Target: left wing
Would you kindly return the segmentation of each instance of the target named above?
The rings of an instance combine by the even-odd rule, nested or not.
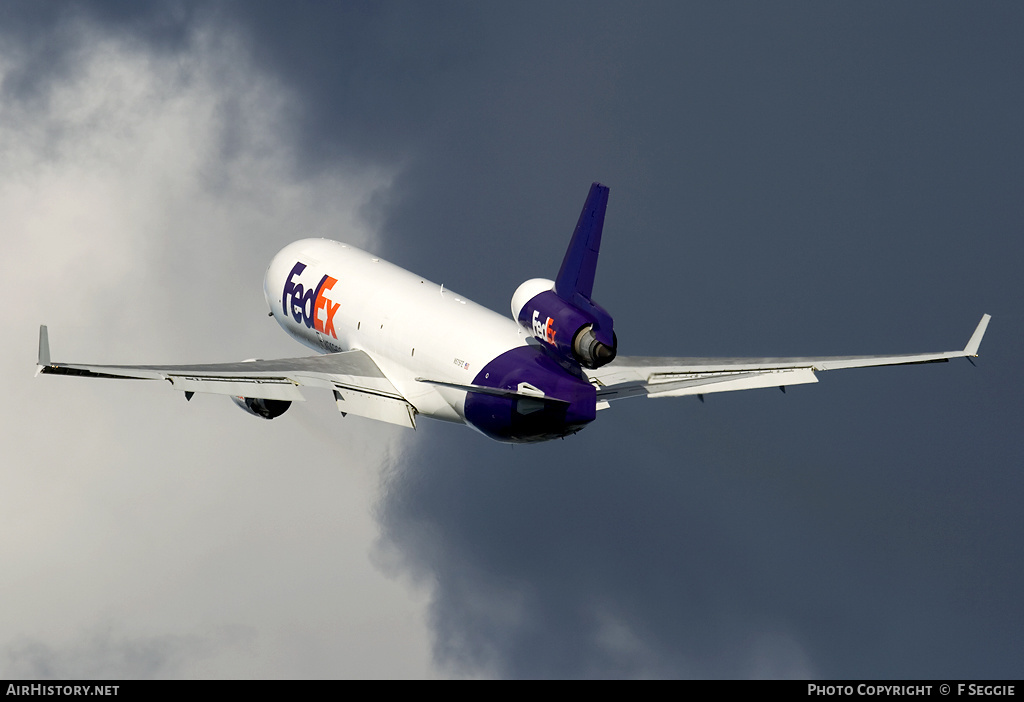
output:
[[[817,382],[815,371],[876,366],[945,362],[952,358],[976,357],[991,316],[985,313],[964,350],[888,356],[858,356],[767,358],[716,358],[619,357],[611,363],[598,369],[586,371],[590,380],[597,388],[597,400],[606,407],[609,401],[635,396],[664,397],[706,394],[716,392],[792,385]]]
[[[219,394],[239,397],[285,401],[304,401],[300,386],[332,389],[340,411],[414,428],[416,410],[385,376],[370,356],[363,351],[357,350],[300,358],[244,361],[235,363],[155,366],[146,365],[128,366],[100,365],[54,362],[50,359],[47,326],[40,325],[38,373],[99,378],[165,380],[176,390],[183,391],[189,400],[195,392]]]

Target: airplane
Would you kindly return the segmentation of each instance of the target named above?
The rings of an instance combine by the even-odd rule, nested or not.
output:
[[[985,313],[963,350],[883,356],[740,358],[619,357],[612,316],[592,298],[609,188],[593,183],[555,280],[527,279],[511,297],[511,319],[476,304],[464,296],[352,246],[327,239],[305,239],[289,244],[273,258],[264,277],[264,292],[271,314],[287,334],[321,355],[282,359],[194,365],[97,365],[51,362],[47,326],[40,327],[37,373],[102,378],[164,380],[190,400],[196,392],[226,395],[249,413],[269,420],[280,416],[309,389],[332,391],[339,412],[414,428],[419,416],[468,425],[491,439],[507,443],[532,443],[571,436],[590,424],[611,402],[630,397],[664,398],[738,390],[778,387],[817,382],[816,372],[848,368],[941,362],[958,357],[975,358],[991,317]]]

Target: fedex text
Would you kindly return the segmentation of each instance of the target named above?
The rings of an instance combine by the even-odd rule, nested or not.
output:
[[[550,344],[555,346],[555,339],[556,331],[553,326],[554,321],[551,317],[547,317],[546,322],[541,322],[538,311],[534,309],[532,320],[533,331],[536,336]]]
[[[325,274],[315,288],[305,289],[301,283],[295,282],[295,278],[304,272],[306,265],[298,261],[289,274],[284,285],[282,297],[282,307],[286,316],[290,314],[296,322],[338,339],[334,326],[334,316],[341,304],[332,304],[323,294],[332,289],[337,280]]]

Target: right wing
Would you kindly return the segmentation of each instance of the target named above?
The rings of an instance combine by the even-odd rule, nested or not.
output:
[[[661,357],[620,357],[604,367],[587,371],[588,376],[597,389],[597,399],[605,407],[609,401],[635,396],[664,397],[706,394],[716,392],[792,385],[817,382],[815,371],[876,366],[942,362],[961,357],[976,357],[991,315],[985,314],[963,350],[931,353],[898,355],[772,358],[683,358]]]
[[[195,392],[284,401],[304,401],[300,386],[332,389],[340,411],[414,428],[416,410],[385,376],[370,356],[359,350],[290,359],[244,361],[235,363],[157,366],[145,365],[121,366],[52,362],[50,358],[47,326],[40,325],[38,372],[44,374],[67,375],[99,378],[165,380],[176,390],[183,391],[189,400]]]

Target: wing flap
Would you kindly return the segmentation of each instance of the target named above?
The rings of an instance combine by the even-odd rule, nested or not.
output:
[[[770,370],[691,373],[680,372],[652,374],[647,381],[627,382],[598,387],[597,396],[599,401],[608,402],[612,400],[645,395],[651,398],[671,397],[708,394],[718,392],[785,386],[818,382],[812,368],[771,369]]]
[[[416,411],[412,405],[400,397],[392,397],[340,385],[334,389],[334,396],[338,409],[343,415],[352,414],[409,428],[416,429],[415,419]]]
[[[245,378],[209,376],[190,376],[170,375],[166,377],[175,389],[180,391],[229,395],[242,397],[288,401],[304,401],[305,399],[299,390],[296,383],[286,378],[261,377]]]
[[[785,386],[819,382],[811,368],[792,369],[707,375],[702,377],[678,378],[661,382],[655,381],[647,385],[647,395],[652,398],[681,396],[740,390]]]

